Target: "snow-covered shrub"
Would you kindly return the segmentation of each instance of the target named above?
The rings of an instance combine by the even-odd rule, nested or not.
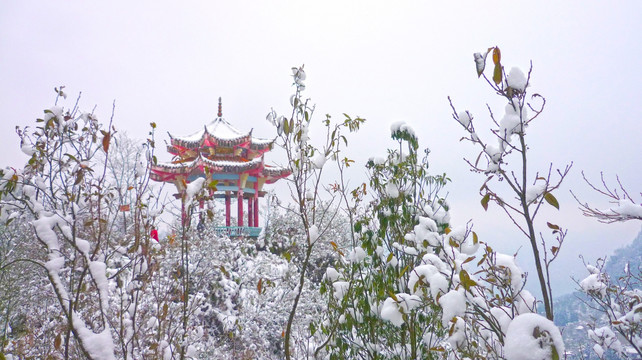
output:
[[[325,339],[315,351],[315,355],[326,354],[331,358],[356,358],[387,359],[467,357],[503,358],[507,330],[515,317],[536,311],[536,302],[532,295],[523,289],[525,277],[512,256],[496,253],[479,239],[469,227],[451,228],[447,202],[438,194],[448,181],[446,175],[433,176],[429,174],[427,156],[418,160],[418,140],[408,125],[393,124],[392,137],[400,143],[395,149],[408,149],[406,154],[390,149],[386,159],[372,159],[369,164],[371,192],[375,198],[363,212],[354,226],[360,242],[355,248],[337,249],[341,260],[332,268],[328,268],[321,291],[325,293],[329,308],[328,316],[318,322],[318,326]],[[554,343],[556,351],[563,353],[563,344]]]
[[[109,124],[105,129],[94,113],[83,113],[75,105],[71,110],[57,105],[58,98],[55,106],[45,110],[43,118],[37,120],[34,128],[17,128],[22,150],[30,157],[23,169],[6,169],[0,172],[0,219],[6,224],[14,221],[29,225],[30,234],[24,246],[36,246],[40,250],[14,262],[26,262],[36,267],[49,286],[42,288],[42,297],[54,300],[46,308],[49,315],[39,319],[40,329],[53,329],[54,334],[48,336],[50,346],[45,350],[33,347],[7,349],[8,353],[22,356],[106,359],[118,357],[132,358],[131,347],[134,341],[135,325],[129,325],[135,312],[130,306],[135,291],[129,293],[129,299],[113,298],[114,290],[124,274],[110,264],[122,254],[128,254],[129,262],[121,265],[122,270],[130,268],[129,275],[139,279],[144,275],[150,243],[149,234],[155,214],[150,214],[147,169],[146,165],[125,190],[114,183],[109,171],[108,158],[113,151],[115,129]],[[118,190],[128,191],[136,202],[123,204]],[[154,142],[151,136],[141,153],[151,157]],[[66,97],[61,89],[56,89],[59,97]],[[38,304],[46,300],[38,298],[34,302]],[[125,206],[132,212],[124,214]]]
[[[605,358],[606,354],[611,351],[620,357],[634,356],[642,357],[642,269],[630,269],[627,263],[622,276],[616,279],[604,271],[604,261],[599,260],[595,266],[586,264],[589,275],[578,283],[581,291],[588,296],[590,301],[589,306],[599,310],[600,318],[593,319],[593,323],[589,324],[588,337],[594,343],[593,350],[601,360]]]

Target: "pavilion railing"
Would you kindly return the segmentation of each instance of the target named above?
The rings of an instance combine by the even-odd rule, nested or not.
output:
[[[214,229],[217,234],[232,237],[251,237],[255,238],[259,236],[261,232],[262,228],[258,227],[247,227],[232,226],[228,227],[217,227]]]

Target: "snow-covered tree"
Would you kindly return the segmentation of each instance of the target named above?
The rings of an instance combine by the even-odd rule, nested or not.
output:
[[[546,101],[540,94],[527,95],[532,67],[526,75],[517,66],[506,72],[501,62],[501,53],[498,47],[491,47],[484,53],[475,53],[474,58],[478,75],[484,79],[496,94],[507,102],[501,119],[497,120],[492,110],[488,107],[493,126],[491,130],[492,140],[483,139],[476,127],[477,123],[469,111],[457,112],[449,97],[453,113],[453,117],[467,132],[465,139],[482,149],[475,161],[466,160],[472,170],[486,177],[480,189],[482,207],[487,210],[490,202],[495,203],[527,239],[534,262],[546,316],[549,320],[553,320],[553,298],[550,283],[550,265],[558,255],[566,233],[560,226],[548,221],[547,226],[553,233],[553,245],[546,241],[541,232],[536,231],[536,218],[543,204],[547,203],[559,210],[559,204],[552,192],[559,188],[573,164],[567,165],[564,169],[553,172],[551,164],[546,172],[529,173],[527,130],[533,121],[542,114]],[[490,78],[484,73],[487,57],[492,51],[493,74]]]
[[[284,333],[285,358],[290,359],[294,356],[291,347],[292,327],[295,322],[297,311],[306,283],[306,278],[313,252],[328,231],[330,222],[323,221],[324,218],[333,219],[339,212],[340,202],[331,200],[320,201],[323,190],[322,176],[327,160],[334,160],[340,167],[349,164],[350,160],[340,157],[342,144],[347,146],[347,139],[342,131],[355,132],[365,120],[358,117],[354,119],[344,113],[345,119],[334,125],[329,114],[322,122],[326,133],[321,145],[315,146],[312,141],[310,131],[311,126],[316,126],[312,122],[314,111],[309,99],[304,99],[302,93],[305,89],[306,74],[302,66],[291,70],[296,91],[291,97],[291,109],[290,117],[280,116],[273,110],[267,115],[267,120],[277,128],[279,143],[286,153],[289,168],[292,172],[289,185],[292,200],[295,205],[290,214],[299,218],[305,235],[300,244],[303,254],[303,260],[299,265],[299,280]],[[334,198],[332,189],[326,189],[329,197]],[[308,356],[304,352],[296,357]]]
[[[610,351],[621,357],[642,357],[642,269],[627,263],[619,276],[608,272],[604,268],[605,263],[604,259],[598,259],[595,264],[585,264],[589,275],[578,282],[580,290],[587,295],[590,301],[587,305],[596,310],[602,316],[589,325],[588,337],[594,343],[593,350],[600,359],[604,359]],[[617,187],[609,186],[602,173],[600,178],[602,185],[596,185],[589,181],[583,173],[585,181],[593,190],[609,200],[610,206],[603,208],[598,208],[580,200],[573,194],[580,205],[580,209],[585,216],[594,218],[603,223],[609,223],[642,220],[642,204],[636,203],[617,177]]]
[[[25,262],[37,267],[50,285],[48,290],[55,300],[56,307],[46,309],[53,314],[58,313],[55,327],[56,335],[50,338],[50,350],[23,356],[41,356],[45,354],[62,358],[108,359],[118,357],[131,359],[136,323],[133,318],[135,311],[131,304],[134,293],[130,292],[128,300],[112,298],[114,286],[122,285],[124,269],[131,270],[129,282],[144,275],[146,255],[150,246],[149,231],[154,221],[155,214],[149,212],[149,193],[147,189],[147,165],[134,177],[138,179],[126,189],[136,201],[126,206],[132,208],[134,215],[121,214],[127,210],[118,195],[118,190],[108,175],[110,149],[115,131],[110,122],[105,129],[94,114],[81,112],[77,102],[70,110],[58,105],[58,101],[66,97],[62,89],[57,89],[56,105],[44,111],[44,117],[36,121],[36,127],[16,128],[21,140],[21,148],[30,158],[23,169],[8,168],[0,172],[0,218],[5,224],[12,221],[27,224],[31,235],[25,246],[33,239],[40,252],[14,261],[12,265]],[[150,155],[153,148],[153,135],[147,142],[142,153]],[[124,253],[128,259],[117,268],[107,265],[117,263]]]

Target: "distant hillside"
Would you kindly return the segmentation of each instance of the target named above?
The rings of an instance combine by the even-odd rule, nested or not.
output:
[[[597,359],[597,357],[591,349],[593,345],[589,340],[587,334],[587,323],[592,323],[596,320],[600,322],[600,313],[592,309],[587,297],[578,291],[555,298],[554,309],[555,323],[563,329],[563,335],[567,351],[573,352],[569,359]],[[617,249],[613,255],[608,258],[604,268],[605,272],[609,274],[612,279],[618,278],[624,275],[625,266],[628,265],[632,272],[636,271],[638,272],[642,271],[642,230],[630,245]],[[606,359],[618,359],[612,354],[607,354]]]
[[[642,230],[630,245],[617,249],[613,255],[609,257],[604,270],[613,278],[623,276],[626,264],[628,263],[632,272],[637,268],[639,272],[642,264]]]

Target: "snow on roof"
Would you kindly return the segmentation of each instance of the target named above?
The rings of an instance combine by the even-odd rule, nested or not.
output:
[[[288,176],[291,172],[287,168],[269,166],[264,164],[262,157],[256,158],[246,162],[210,160],[199,155],[193,160],[188,162],[176,163],[163,163],[152,166],[152,179],[158,181],[165,181],[164,178],[171,178],[172,176],[167,177],[168,173],[176,175],[183,174],[189,174],[197,168],[202,167],[207,167],[212,169],[218,173],[240,173],[254,170],[259,172],[256,174],[268,178],[268,183],[272,183],[280,178]]]
[[[251,133],[242,133],[223,118],[218,117],[209,124],[205,126],[208,133],[220,139],[232,140],[249,135]]]
[[[208,135],[217,140],[223,142],[232,142],[241,141],[246,138],[251,139],[251,144],[255,147],[262,149],[270,145],[274,139],[256,138],[251,136],[252,130],[244,133],[234,127],[222,117],[217,117],[208,124],[205,125],[203,129],[186,136],[170,136],[173,142],[192,144],[202,144]]]

